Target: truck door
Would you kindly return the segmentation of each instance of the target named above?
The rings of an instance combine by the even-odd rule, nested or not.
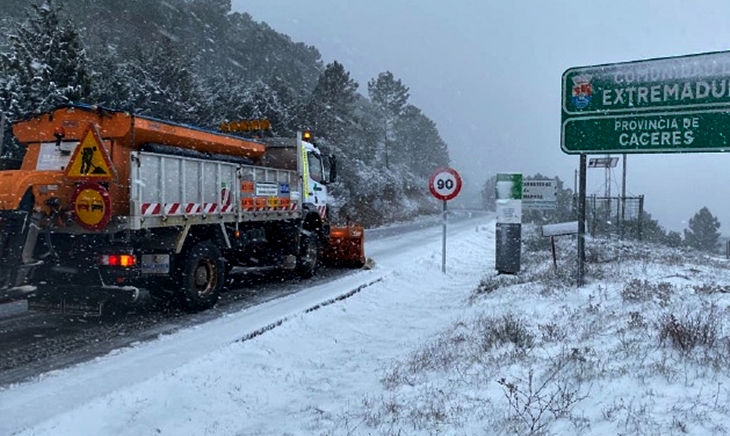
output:
[[[307,161],[309,179],[307,184],[308,190],[308,194],[311,203],[315,205],[321,217],[326,220],[327,214],[327,207],[328,197],[324,167],[319,151],[313,150],[307,150],[306,155],[306,163]]]

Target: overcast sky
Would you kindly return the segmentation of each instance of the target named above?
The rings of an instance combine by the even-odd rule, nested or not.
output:
[[[530,1],[473,0],[435,1],[373,0],[354,2],[335,0],[233,0],[234,11],[246,12],[295,40],[318,47],[325,62],[341,61],[360,85],[359,91],[367,96],[367,81],[388,70],[410,87],[411,101],[435,121],[452,154],[452,166],[463,175],[466,191],[479,189],[488,177],[498,172],[519,172],[560,177],[572,188],[579,157],[564,154],[560,148],[561,74],[571,67],[730,49],[730,2],[718,0],[615,0],[608,2],[578,0]],[[666,229],[682,231],[690,217],[705,205],[721,220],[723,234],[730,234],[730,154],[629,155],[627,195],[646,195],[645,207]],[[604,194],[605,170],[589,170],[588,194]],[[613,173],[611,194],[621,191],[621,163]]]

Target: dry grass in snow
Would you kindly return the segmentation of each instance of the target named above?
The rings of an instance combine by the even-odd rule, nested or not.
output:
[[[730,391],[730,277],[727,260],[633,241],[587,240],[587,285],[575,287],[575,240],[570,237],[558,238],[558,269],[553,268],[549,244],[526,229],[524,237],[522,272],[514,276],[498,276],[488,270],[480,284],[463,303],[464,310],[446,331],[381,370],[382,394],[367,396],[336,418],[328,434],[412,435],[416,434],[483,435],[721,435],[729,433]]]

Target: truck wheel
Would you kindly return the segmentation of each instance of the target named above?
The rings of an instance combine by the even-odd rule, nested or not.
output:
[[[315,275],[319,265],[320,261],[321,248],[317,235],[313,233],[306,236],[302,235],[300,239],[301,240],[300,251],[298,262],[298,273],[303,278],[309,278]]]
[[[225,263],[222,258],[220,251],[213,243],[207,241],[196,244],[189,253],[186,259],[180,282],[181,286],[180,294],[184,308],[191,312],[201,311],[213,307],[217,302],[225,282]]]

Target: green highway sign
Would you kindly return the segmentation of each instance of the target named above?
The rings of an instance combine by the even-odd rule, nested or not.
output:
[[[730,108],[726,110],[718,110],[702,112],[682,112],[663,114],[648,114],[613,116],[599,116],[568,119],[563,123],[563,150],[567,153],[666,153],[689,152],[717,152],[730,151]]]
[[[562,77],[562,114],[561,149],[568,154],[590,153],[643,153],[718,152],[730,150],[730,51],[724,51],[669,58],[663,58],[613,64],[573,68],[566,70]]]

